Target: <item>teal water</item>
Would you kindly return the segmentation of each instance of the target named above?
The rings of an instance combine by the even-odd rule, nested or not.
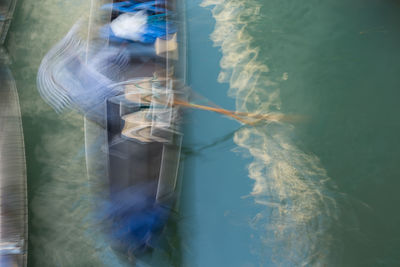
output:
[[[233,136],[187,158],[185,168],[189,188],[187,209],[189,230],[187,264],[195,262],[198,266],[297,266],[301,265],[332,266],[394,266],[400,264],[400,258],[397,252],[400,247],[399,215],[397,211],[399,179],[399,107],[397,103],[399,79],[400,5],[395,1],[276,1],[207,0],[190,2],[188,9],[190,84],[192,88],[220,105],[242,111],[263,112],[278,112],[303,116],[302,120],[287,124],[272,123],[264,126],[240,128],[234,121],[222,119],[214,114],[192,113],[189,134],[190,143],[200,147],[234,131]]]
[[[399,84],[400,3],[394,0],[317,1],[263,0],[196,0],[187,2],[188,82],[195,92],[228,109],[263,113],[274,112],[299,115],[302,119],[291,123],[272,123],[249,127],[212,113],[192,110],[187,112],[184,154],[184,176],[179,223],[182,259],[164,265],[188,266],[395,266],[400,264],[400,233],[398,228],[400,216],[397,211],[399,179],[399,107],[397,103]],[[96,227],[88,222],[91,206],[84,162],[82,117],[73,113],[58,115],[41,100],[36,88],[36,73],[42,57],[68,30],[78,18],[88,16],[89,1],[37,1],[19,0],[6,46],[13,61],[12,69],[19,91],[27,154],[29,198],[29,266],[124,266],[99,236]]]

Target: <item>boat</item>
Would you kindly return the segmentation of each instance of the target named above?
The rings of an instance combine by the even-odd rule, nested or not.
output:
[[[178,198],[180,187],[180,154],[183,135],[182,130],[182,122],[183,114],[180,106],[176,104],[176,99],[184,100],[187,96],[185,81],[186,70],[185,57],[185,39],[182,6],[181,0],[129,1],[93,1],[87,28],[82,22],[77,23],[60,43],[55,46],[44,58],[38,71],[38,88],[43,98],[58,111],[68,108],[74,108],[85,116],[85,145],[88,180],[94,195],[101,200],[95,208],[100,213],[110,245],[114,250],[131,257],[148,252],[157,247],[157,241],[164,230],[171,214],[178,209]]]
[[[154,47],[153,53],[133,53],[125,72],[126,81],[118,84],[124,88],[122,93],[108,99],[105,104],[106,116],[106,147],[105,152],[107,156],[103,156],[107,161],[107,169],[108,185],[112,207],[117,207],[117,211],[111,211],[112,215],[111,230],[115,238],[116,247],[136,253],[145,251],[155,246],[156,239],[161,232],[176,201],[178,194],[180,154],[183,135],[181,130],[182,112],[179,106],[173,105],[173,98],[185,98],[185,71],[184,56],[179,54],[178,49],[184,50],[183,29],[178,30],[179,23],[177,2],[171,1],[140,1],[142,5],[149,4],[152,8],[162,10],[167,26],[164,33],[152,43],[140,45]],[[114,7],[121,7],[121,1],[114,1],[111,10],[111,25],[122,16],[128,14]],[[107,41],[111,44],[115,43],[113,34],[109,34]],[[118,45],[130,45],[134,48],[141,42],[124,43]],[[177,27],[169,33],[168,27]],[[123,203],[128,200],[132,201],[127,206]],[[160,15],[156,10],[152,16]]]
[[[26,165],[25,160],[25,152],[20,107],[16,85],[11,72],[9,68],[10,60],[3,46],[15,7],[15,1],[10,0],[0,2],[0,127],[0,236],[0,266],[26,266],[27,262],[28,226]]]

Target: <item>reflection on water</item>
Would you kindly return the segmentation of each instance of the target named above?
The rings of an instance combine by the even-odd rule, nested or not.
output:
[[[251,157],[242,159],[242,165],[248,164],[248,176],[254,181],[249,191],[257,204],[247,204],[249,198],[234,202],[227,188],[238,197],[246,190],[241,181],[247,176],[239,172],[228,154],[216,150],[230,149],[229,145],[212,147],[203,153],[203,157],[212,159],[228,166],[221,173],[213,162],[202,163],[205,159],[194,160],[199,167],[192,175],[199,180],[198,174],[212,175],[212,171],[199,168],[209,168],[223,176],[230,176],[235,182],[223,188],[217,181],[207,187],[218,187],[220,191],[207,188],[197,181],[195,191],[198,195],[214,192],[217,196],[212,200],[224,202],[223,208],[245,205],[247,210],[241,210],[232,222],[226,217],[218,217],[214,223],[230,230],[228,226],[251,214],[249,210],[261,207],[252,217],[251,226],[256,228],[255,232],[245,232],[250,236],[261,236],[264,246],[252,239],[251,253],[254,257],[250,264],[245,262],[246,249],[231,242],[219,242],[218,253],[226,255],[225,249],[231,252],[236,260],[234,264],[263,265],[285,264],[344,265],[357,266],[395,264],[400,261],[395,252],[399,247],[399,229],[395,226],[399,220],[396,210],[399,169],[396,163],[399,155],[398,90],[399,34],[398,5],[397,1],[311,1],[303,2],[275,0],[265,1],[211,0],[197,3],[209,10],[216,22],[215,28],[206,25],[198,18],[207,16],[202,8],[193,7],[192,14],[201,13],[191,21],[192,29],[201,30],[209,35],[218,52],[200,47],[201,38],[191,37],[196,50],[207,51],[210,57],[219,57],[220,69],[212,68],[213,61],[192,55],[192,67],[204,72],[203,76],[214,78],[208,68],[218,72],[219,85],[209,81],[202,81],[192,73],[193,89],[214,88],[210,94],[223,100],[221,89],[228,89],[238,111],[261,112],[276,112],[304,115],[308,121],[294,124],[271,123],[263,126],[242,128],[235,133],[234,140],[238,147],[233,149]],[[220,210],[221,204],[196,204],[199,213],[212,214],[206,208]],[[218,258],[213,252],[202,250],[198,245],[194,250],[204,256]],[[199,224],[199,236],[210,230]],[[202,237],[197,237],[197,243],[204,245]],[[202,140],[195,129],[194,138]],[[214,179],[228,180],[215,174]],[[236,186],[243,186],[243,190],[237,190]],[[209,180],[202,177],[204,184]],[[247,231],[242,225],[240,231]],[[230,88],[223,87],[226,82]],[[229,199],[231,204],[224,203]]]
[[[324,264],[327,256],[327,247],[331,239],[326,232],[337,215],[335,201],[328,188],[329,178],[325,170],[316,156],[302,151],[292,142],[293,126],[282,123],[270,123],[263,126],[243,128],[236,132],[234,140],[237,145],[253,157],[253,161],[248,168],[250,178],[255,180],[251,194],[257,204],[267,207],[255,216],[252,226],[265,231],[260,238],[274,250],[276,261],[281,263],[285,262],[295,264]],[[220,64],[222,70],[218,78],[218,82],[228,82],[230,87],[229,95],[235,97],[237,110],[243,112],[258,112],[262,113],[280,110],[279,86],[281,81],[288,78],[286,73],[282,73],[283,78],[274,80],[268,76],[268,67],[259,57],[259,48],[252,43],[252,38],[246,30],[248,24],[257,23],[262,5],[256,1],[224,1],[203,1],[201,6],[212,6],[212,14],[217,23],[211,37],[215,46],[221,47],[222,57]]]

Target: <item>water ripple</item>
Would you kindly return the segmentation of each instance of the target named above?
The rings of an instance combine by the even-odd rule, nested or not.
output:
[[[295,129],[293,125],[286,123],[272,122],[266,125],[254,127],[244,127],[235,133],[234,140],[240,149],[253,157],[253,161],[248,167],[249,177],[255,181],[251,194],[257,204],[266,207],[251,220],[250,225],[263,233],[261,240],[267,249],[273,251],[273,258],[268,260],[281,265],[325,265],[329,257],[329,245],[333,239],[328,232],[338,215],[338,211],[332,188],[332,184],[325,170],[316,156],[303,151],[294,144]],[[287,73],[281,74],[279,79],[273,79],[268,76],[269,68],[259,57],[260,48],[255,46],[252,37],[247,31],[247,27],[258,22],[261,5],[257,0],[204,0],[200,6],[207,7],[211,6],[211,12],[216,22],[214,30],[210,36],[215,46],[220,47],[222,58],[220,62],[221,70],[217,81],[229,83],[230,88],[228,94],[236,99],[236,109],[241,112],[280,112],[281,105],[279,83],[289,78]],[[257,252],[262,259],[262,249]],[[266,27],[261,23],[258,27]]]

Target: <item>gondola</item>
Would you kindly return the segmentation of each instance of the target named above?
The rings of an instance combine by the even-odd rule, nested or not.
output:
[[[11,21],[15,7],[16,1],[10,0],[0,2],[0,266],[27,266],[27,243],[28,233],[27,192],[26,169],[24,142],[19,101],[16,85],[9,67],[10,60],[3,46]]]
[[[187,96],[185,84],[185,44],[182,6],[177,1],[142,1],[93,1],[88,26],[86,30],[82,22],[75,25],[62,41],[45,56],[39,69],[38,78],[38,88],[44,99],[58,111],[66,107],[73,108],[85,115],[85,129],[86,163],[89,183],[95,196],[101,200],[96,208],[101,214],[102,222],[109,237],[110,244],[115,250],[132,255],[144,253],[156,247],[157,241],[177,204],[179,182],[180,154],[183,135],[182,130],[182,110],[176,103],[176,99],[184,100]]]
[[[179,9],[176,1],[138,1],[136,5],[152,3],[152,8],[162,10],[151,12],[151,17],[165,16],[166,32],[154,41],[149,43],[131,42],[118,43],[113,40],[113,34],[109,34],[108,39],[109,44],[132,46],[132,50],[137,46],[151,47],[153,52],[149,53],[132,53],[129,64],[125,71],[126,82],[122,82],[123,93],[108,99],[105,104],[106,154],[102,158],[107,160],[106,170],[111,206],[116,206],[119,211],[112,211],[113,216],[110,231],[114,234],[117,247],[130,250],[136,253],[145,251],[153,247],[175,205],[178,194],[180,155],[183,134],[181,129],[182,115],[181,109],[172,102],[175,97],[184,98],[186,94],[184,83],[185,76],[183,28],[179,16]],[[111,24],[125,14],[121,9],[112,8],[111,17]],[[113,6],[121,6],[121,1],[114,1]],[[141,204],[133,204],[139,197]],[[132,200],[130,204],[124,205],[126,200]],[[167,27],[175,27],[171,31]]]

